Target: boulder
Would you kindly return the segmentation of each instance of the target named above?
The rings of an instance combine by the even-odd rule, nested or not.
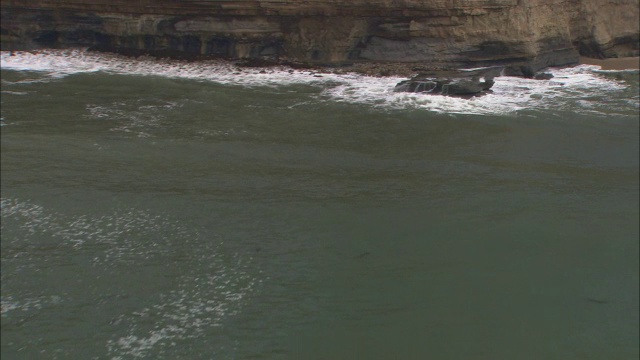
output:
[[[456,96],[461,96],[476,95],[490,90],[494,83],[494,78],[500,75],[503,67],[490,67],[486,68],[452,71],[443,71],[420,74],[408,80],[402,81],[396,85],[394,91],[399,92],[407,92],[426,93]]]

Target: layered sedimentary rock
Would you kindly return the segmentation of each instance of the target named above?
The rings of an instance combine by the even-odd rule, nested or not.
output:
[[[579,54],[596,57],[637,56],[639,52],[638,0],[326,0],[295,1],[291,0],[50,0],[1,0],[2,12],[2,50],[12,50],[51,47],[86,46],[101,50],[125,53],[193,57],[214,57],[287,61],[321,65],[337,65],[371,63],[417,64],[426,69],[505,65],[513,72],[529,75],[544,67],[576,63]]]

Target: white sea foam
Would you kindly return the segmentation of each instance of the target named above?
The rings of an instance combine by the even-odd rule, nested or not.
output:
[[[52,210],[27,200],[12,198],[0,198],[0,208],[3,234],[11,228],[11,236],[3,240],[3,264],[14,264],[18,268],[42,266],[43,257],[38,255],[39,248],[38,239],[46,238],[51,242],[44,255],[51,256],[53,251],[71,258],[78,252],[93,251],[95,256],[90,265],[107,274],[117,269],[150,261],[165,261],[172,258],[176,248],[197,242],[199,251],[188,258],[188,266],[179,271],[175,270],[175,286],[158,293],[147,294],[152,300],[132,311],[121,312],[111,323],[118,329],[105,345],[111,358],[150,358],[154,354],[166,352],[182,340],[200,338],[211,328],[222,326],[227,319],[238,314],[250,296],[256,292],[261,281],[256,275],[250,260],[237,254],[225,255],[220,248],[222,242],[211,239],[201,240],[199,232],[179,221],[143,210],[125,209],[98,216],[86,215],[74,216]],[[66,299],[59,296],[31,296],[3,291],[0,301],[1,316],[21,316],[57,305]],[[18,277],[24,272],[16,271],[11,272],[3,268],[2,284],[25,280]]]
[[[110,129],[110,131],[120,131],[128,133],[133,133],[140,137],[153,137],[150,133],[145,130],[151,127],[157,127],[161,121],[166,118],[164,110],[183,106],[176,102],[158,100],[156,104],[150,105],[139,104],[137,99],[129,101],[117,101],[112,103],[107,106],[92,104],[88,104],[85,106],[88,113],[86,117],[91,119],[100,120],[119,120],[118,125]]]
[[[524,110],[546,109],[597,112],[597,106],[583,107],[577,101],[623,91],[626,87],[624,82],[605,76],[598,66],[584,65],[569,68],[548,70],[555,76],[550,80],[538,80],[510,77],[497,77],[491,93],[484,96],[467,99],[437,95],[409,93],[397,93],[393,91],[394,85],[405,78],[397,77],[373,77],[350,73],[346,74],[321,73],[311,70],[297,70],[285,67],[253,68],[238,68],[232,62],[220,61],[191,62],[145,58],[134,59],[121,56],[76,50],[44,50],[36,53],[26,52],[1,52],[1,64],[4,69],[44,72],[52,79],[78,73],[97,72],[136,75],[148,75],[208,81],[223,84],[252,87],[303,84],[321,87],[321,92],[317,101],[333,101],[362,104],[387,109],[398,109],[415,108],[444,113],[477,114],[506,114]],[[638,107],[638,99],[633,100],[631,106]],[[629,102],[620,102],[623,106]]]
[[[9,91],[1,91],[0,93],[2,94],[19,95],[27,95],[30,93],[26,92]]]
[[[13,296],[4,296],[0,297],[0,314],[4,317],[13,311],[20,311],[25,312],[36,311],[46,307],[54,306],[63,302],[63,299],[59,296],[54,295],[52,296],[45,296],[25,298],[19,300],[14,298]]]

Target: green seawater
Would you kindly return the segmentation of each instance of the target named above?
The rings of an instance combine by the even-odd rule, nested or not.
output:
[[[624,85],[622,89],[563,102],[562,108],[528,108],[506,113],[476,115],[336,100],[325,96],[321,87],[304,84],[242,86],[190,79],[95,72],[53,77],[35,71],[2,69],[1,220],[2,359],[577,359],[638,359],[639,353],[639,134],[637,73],[592,75]]]

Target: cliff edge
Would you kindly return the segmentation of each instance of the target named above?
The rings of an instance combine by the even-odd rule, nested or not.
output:
[[[282,0],[1,0],[1,50],[25,50],[49,47],[87,46],[94,49],[134,55],[143,54],[192,58],[209,57],[261,60],[335,66],[366,64],[393,64],[431,69],[443,69],[503,65],[515,74],[528,76],[545,67],[576,64],[580,55],[599,58],[639,55],[639,0],[307,0],[303,2]]]

